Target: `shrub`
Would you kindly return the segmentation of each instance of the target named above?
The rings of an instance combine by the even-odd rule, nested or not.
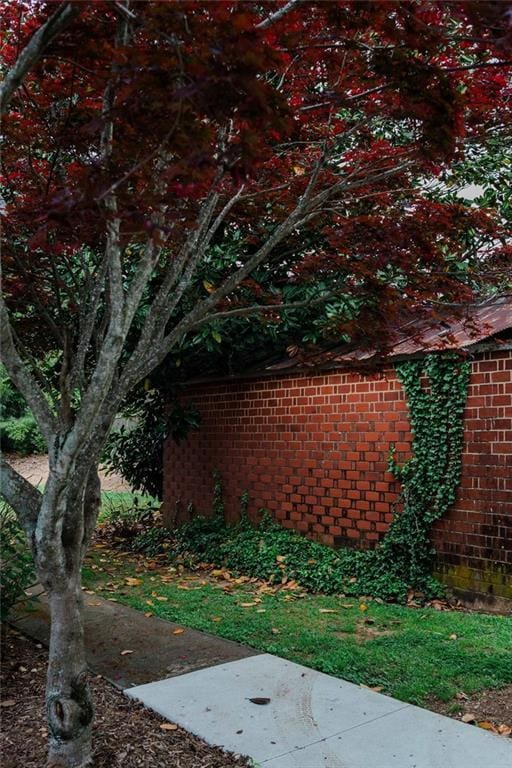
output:
[[[0,365],[0,395],[1,411],[0,424],[1,446],[4,451],[11,451],[26,455],[32,453],[44,453],[47,448],[43,437],[31,412],[27,407],[23,398],[13,386],[4,368]]]
[[[169,434],[178,442],[185,437],[189,430],[198,427],[199,417],[193,405],[183,406],[176,404],[172,410],[167,414],[164,396],[155,390],[145,393],[142,401],[138,400],[124,412],[127,417],[136,420],[136,425],[130,428],[123,427],[111,433],[104,453],[103,460],[110,472],[119,472],[130,484],[133,489],[146,493],[158,499],[162,499],[163,483],[163,444]]]
[[[4,620],[15,603],[19,601],[28,587],[35,582],[35,577],[32,557],[27,545],[24,533],[18,524],[14,513],[6,503],[0,501],[0,618]]]
[[[11,451],[25,455],[33,453],[44,453],[46,450],[46,444],[37,424],[32,414],[29,412],[19,417],[6,419],[0,422],[1,442],[4,450]]]

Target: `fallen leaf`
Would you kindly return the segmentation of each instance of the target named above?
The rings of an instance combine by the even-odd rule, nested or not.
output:
[[[453,633],[451,635],[450,633],[449,639],[454,640],[458,639],[458,638],[457,634]]]
[[[323,614],[329,614],[336,613],[336,610],[332,609],[323,608],[319,609],[319,612]]]
[[[497,730],[499,734],[504,736],[508,736],[512,735],[512,727],[505,724],[502,724],[498,726]]]
[[[276,557],[276,561],[279,563],[285,562],[286,556],[281,555],[277,555]]]
[[[455,698],[459,699],[460,700],[466,700],[469,698],[468,695],[461,691],[455,694]]]
[[[275,635],[280,633],[280,630],[272,626],[271,633]]]
[[[461,721],[465,723],[472,723],[476,722],[476,715],[475,715],[471,713],[467,713],[462,716]]]
[[[137,586],[142,584],[142,579],[138,578],[131,577],[127,577],[126,579],[125,577],[125,584],[128,586]]]
[[[257,605],[257,602],[246,602],[244,603],[239,603],[240,607],[244,607],[245,608],[249,607],[253,607]]]
[[[146,618],[149,618],[153,616],[154,614],[151,612],[145,612],[144,615]]]
[[[354,604],[353,604],[343,603],[345,604],[341,604],[341,607],[345,609],[349,609],[354,607]]]
[[[351,577],[348,582],[352,584],[357,582],[357,577]]]
[[[185,631],[186,630],[182,628],[178,628],[174,630],[173,630],[172,634],[175,635],[180,635],[184,633]]]
[[[361,603],[359,606],[359,610],[363,612],[367,611],[368,610],[368,606],[364,603]]]
[[[17,705],[15,700],[5,700],[1,702],[0,701],[0,706],[3,707],[9,707]]]
[[[266,612],[266,609],[262,608],[258,608],[256,611],[257,613],[261,613]]]
[[[497,728],[491,722],[487,721],[478,721],[477,724],[482,729],[494,732],[497,732]]]
[[[255,697],[253,698],[249,698],[249,701],[255,704],[260,705],[266,705],[270,703],[271,699],[266,697]]]
[[[160,729],[166,731],[172,731],[177,730],[178,726],[176,724],[172,723],[164,723],[160,725]]]
[[[156,600],[164,602],[168,601],[168,598],[163,596],[158,596],[157,595]]]
[[[134,651],[133,650],[125,649],[127,650],[123,650],[120,655],[125,656],[123,655],[128,655],[134,653]]]

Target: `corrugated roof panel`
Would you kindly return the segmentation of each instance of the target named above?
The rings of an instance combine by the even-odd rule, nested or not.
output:
[[[436,321],[411,321],[397,330],[393,341],[393,334],[385,358],[391,358],[411,355],[423,352],[467,348],[512,328],[512,294],[478,304],[468,306],[463,317],[446,317]],[[364,361],[373,358],[378,352],[374,349],[349,349],[347,345],[342,345],[327,352],[322,351],[285,359],[276,364],[265,367],[266,371],[284,371],[293,368],[309,368],[335,363]]]

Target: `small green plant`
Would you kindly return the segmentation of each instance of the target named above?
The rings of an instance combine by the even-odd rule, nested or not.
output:
[[[162,527],[156,526],[147,529],[146,531],[137,535],[133,540],[131,544],[130,549],[135,552],[144,554],[150,557],[154,557],[163,553],[170,548],[173,532],[169,529]]]
[[[24,533],[18,524],[14,512],[6,503],[0,501],[0,618],[4,621],[13,606],[24,596],[25,590],[35,582],[35,577],[32,557],[28,547]]]

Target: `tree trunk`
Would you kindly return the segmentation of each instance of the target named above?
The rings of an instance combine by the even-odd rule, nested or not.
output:
[[[51,616],[51,629],[48,672],[47,679],[46,702],[49,727],[49,765],[53,768],[81,768],[92,764],[91,732],[93,715],[93,707],[88,685],[81,612],[82,597],[80,579],[72,580],[65,590],[56,590],[49,593],[49,600]]]

